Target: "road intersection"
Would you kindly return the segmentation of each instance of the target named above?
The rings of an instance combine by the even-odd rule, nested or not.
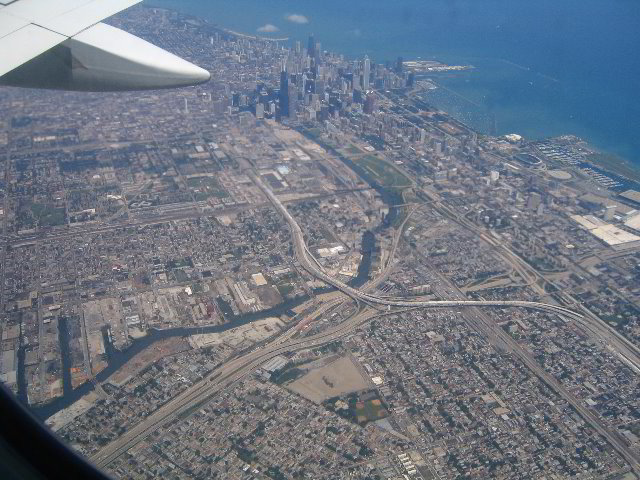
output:
[[[505,332],[474,307],[512,307],[532,309],[553,313],[578,322],[584,322],[584,315],[562,306],[538,302],[524,301],[465,300],[459,299],[445,300],[411,301],[400,298],[381,297],[352,287],[328,275],[308,251],[301,228],[276,196],[253,171],[246,171],[249,176],[286,220],[291,230],[295,256],[303,268],[313,276],[334,287],[357,302],[361,307],[356,313],[339,324],[320,333],[306,337],[295,337],[298,330],[295,326],[261,347],[229,361],[215,369],[201,381],[189,388],[147,417],[143,421],[103,448],[92,457],[92,461],[103,468],[141,441],[158,428],[175,418],[185,415],[207,402],[214,395],[254,371],[265,362],[274,356],[317,347],[331,343],[345,336],[372,319],[396,314],[403,310],[422,308],[474,308],[475,315],[465,315],[465,320],[484,333],[494,342],[498,342],[519,359],[534,373],[568,402],[592,428],[608,440],[613,447],[631,466],[635,472],[640,473],[640,460],[637,453],[631,450],[617,432],[613,432],[606,428],[594,413],[554,378],[542,369],[532,357]]]

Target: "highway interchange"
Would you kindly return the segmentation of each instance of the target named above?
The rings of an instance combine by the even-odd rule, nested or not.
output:
[[[378,283],[374,281],[362,290],[356,289],[328,275],[308,251],[301,228],[276,196],[253,171],[247,170],[249,176],[286,220],[291,230],[296,258],[304,269],[313,276],[331,285],[357,302],[360,307],[356,313],[338,325],[315,335],[301,338],[294,338],[298,330],[295,326],[263,346],[231,360],[215,369],[200,382],[192,386],[147,417],[143,421],[97,452],[91,460],[99,466],[104,467],[147,437],[163,424],[196,410],[214,395],[250,373],[274,356],[321,346],[337,340],[374,318],[395,314],[403,309],[428,308],[465,308],[464,319],[476,330],[484,334],[494,345],[515,355],[539,378],[566,400],[587,423],[606,439],[612,446],[630,465],[636,473],[640,473],[640,459],[638,454],[630,449],[624,439],[616,432],[611,431],[579,400],[553,377],[543,370],[536,361],[501,328],[475,307],[513,307],[533,309],[554,313],[587,326],[594,324],[593,320],[582,314],[561,306],[538,302],[469,300],[410,301],[399,298],[380,297],[365,291]],[[629,349],[626,363],[637,369],[637,353]],[[336,304],[335,300],[320,307],[325,309]],[[462,293],[455,295],[460,298]]]
[[[366,304],[409,308],[416,307],[455,307],[476,306],[521,307],[543,310],[574,318],[582,318],[582,315],[571,310],[560,306],[536,302],[518,301],[455,300],[425,301],[409,301],[401,299],[382,297],[367,293],[352,287],[328,275],[316,262],[306,247],[302,230],[283,204],[257,175],[249,173],[250,178],[254,181],[286,220],[291,230],[294,244],[295,254],[302,267],[315,277],[333,286],[355,300],[359,300]]]

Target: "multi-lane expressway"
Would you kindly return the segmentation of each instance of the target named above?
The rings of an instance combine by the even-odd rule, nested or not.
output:
[[[296,258],[311,275],[335,287],[356,300],[371,305],[377,305],[409,308],[414,307],[428,308],[441,307],[515,307],[535,309],[558,314],[580,322],[584,319],[583,315],[565,307],[538,302],[520,301],[453,300],[431,301],[411,301],[393,298],[381,297],[358,290],[330,276],[319,266],[307,248],[301,228],[270,188],[253,172],[249,170],[248,175],[263,192],[286,220],[291,230]],[[610,444],[629,464],[636,473],[640,474],[640,455],[629,447],[619,433],[608,429],[593,412],[586,408],[584,404],[566,389],[563,385],[541,368],[539,364],[507,334],[481,314],[476,325],[487,334],[499,340],[546,384],[550,386],[572,406],[592,428],[608,440]]]
[[[398,311],[382,312],[367,307],[338,325],[315,335],[303,338],[294,338],[293,328],[264,346],[223,364],[200,382],[192,386],[95,454],[92,459],[98,466],[105,466],[137,444],[162,425],[181,415],[186,414],[204,403],[214,395],[254,370],[269,359],[277,355],[315,347],[332,342],[348,334],[364,323],[376,317],[397,313]],[[481,307],[514,307],[535,309],[554,313],[576,320],[583,319],[582,315],[565,307],[537,302],[519,301],[452,300],[430,301],[410,301],[399,298],[380,297],[351,287],[327,274],[315,260],[307,249],[300,227],[271,190],[252,171],[246,172],[288,222],[291,231],[296,256],[302,267],[315,277],[333,286],[355,300],[373,307],[436,308]],[[623,440],[614,432],[609,431],[596,416],[558,382],[548,374],[502,330],[489,322],[483,320],[482,328],[497,336],[540,378],[562,395],[591,426],[607,439],[614,448],[630,465],[635,472],[640,473],[640,461],[637,454],[629,449]]]
[[[570,309],[561,306],[537,302],[523,301],[466,300],[414,301],[398,298],[381,297],[356,289],[337,279],[327,274],[308,251],[301,228],[279,199],[255,173],[249,171],[248,174],[257,186],[262,190],[279,212],[283,215],[290,227],[294,244],[295,254],[302,267],[315,277],[336,288],[356,300],[372,305],[388,306],[409,308],[414,307],[462,307],[483,306],[528,308],[547,311],[576,319],[582,318],[582,315]]]
[[[325,331],[311,336],[292,340],[290,334],[294,332],[295,327],[284,334],[289,340],[282,343],[282,337],[277,337],[265,346],[226,363],[216,369],[198,383],[190,387],[115,440],[97,452],[91,459],[96,465],[103,467],[109,464],[119,456],[137,444],[162,425],[204,403],[213,395],[232,384],[247,374],[252,372],[266,361],[278,355],[321,346],[332,342],[346,335],[362,324],[374,318],[397,313],[395,312],[375,312],[371,308],[357,313],[340,324]]]
[[[629,366],[636,374],[640,374],[640,349],[614,328],[602,320],[568,293],[564,292],[562,296],[566,304],[571,305],[584,315],[573,317],[581,326],[586,333],[594,340],[602,344],[606,348],[618,355],[621,361]],[[423,191],[438,212],[462,226],[475,234],[481,239],[494,248],[496,253],[506,262],[512,266],[538,293],[543,293],[542,284],[552,284],[549,280],[508,248],[505,244],[483,231],[442,203],[437,193],[424,189]]]

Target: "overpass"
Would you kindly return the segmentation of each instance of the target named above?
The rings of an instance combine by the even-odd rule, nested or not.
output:
[[[463,300],[411,301],[399,298],[384,298],[358,290],[328,275],[309,251],[304,241],[303,232],[295,220],[276,196],[253,171],[249,170],[247,174],[262,191],[286,220],[291,230],[296,257],[304,268],[313,276],[333,286],[355,300],[374,306],[378,305],[411,308],[421,307],[426,308],[487,307],[513,307],[535,309],[565,316],[580,322],[584,319],[583,315],[565,307],[538,302],[511,300],[513,301],[487,300]],[[554,377],[550,375],[507,334],[500,328],[494,329],[493,325],[485,326],[492,332],[534,373],[564,398],[588,424],[604,437],[620,456],[626,460],[634,472],[640,474],[640,455],[630,447],[617,431],[611,431],[601,423],[594,413],[587,408]]]
[[[534,309],[558,314],[578,320],[583,318],[582,315],[570,309],[560,306],[538,302],[524,301],[476,300],[462,300],[414,301],[403,299],[381,297],[358,290],[327,274],[322,267],[308,250],[301,228],[282,203],[266,184],[253,172],[248,169],[247,174],[262,191],[286,220],[291,230],[294,244],[295,255],[305,270],[315,277],[336,288],[355,300],[372,305],[388,306],[408,308],[414,307],[433,308],[482,307],[514,307]]]
[[[361,325],[375,318],[385,316],[396,312],[381,313],[366,309],[334,327],[309,337],[294,338],[297,329],[293,328],[282,336],[276,338],[261,348],[255,349],[216,368],[201,381],[192,386],[161,407],[132,428],[94,454],[91,459],[99,466],[105,466],[137,444],[162,425],[167,425],[173,419],[186,415],[217,393],[233,384],[274,356],[324,345],[347,335]],[[584,317],[565,307],[538,302],[523,301],[469,300],[410,301],[402,298],[383,298],[356,289],[328,275],[307,249],[300,227],[275,195],[252,171],[248,170],[247,174],[265,194],[287,221],[291,229],[296,258],[311,275],[333,286],[355,300],[373,306],[389,306],[405,308],[513,307],[534,309],[554,313],[578,320]],[[601,424],[598,418],[553,377],[546,372],[501,329],[497,328],[497,333],[502,341],[540,378],[560,394],[582,417],[589,424],[610,443],[613,447],[630,465],[634,472],[640,473],[640,464],[637,453],[631,450],[616,432],[611,432]]]

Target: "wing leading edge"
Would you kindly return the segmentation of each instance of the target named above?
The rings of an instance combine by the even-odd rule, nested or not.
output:
[[[97,22],[140,1],[136,0],[60,0],[53,2],[42,0],[17,0],[3,7],[0,0],[0,84],[26,87],[89,91],[135,90],[165,88],[193,85],[209,81],[209,72],[142,39],[111,26]]]

